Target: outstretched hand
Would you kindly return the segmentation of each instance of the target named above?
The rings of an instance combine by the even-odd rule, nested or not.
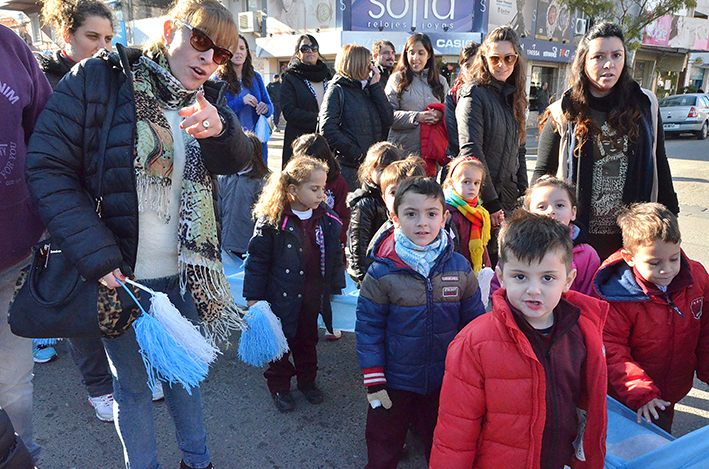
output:
[[[223,126],[217,110],[212,104],[207,101],[202,92],[197,93],[196,101],[193,105],[185,107],[179,110],[178,115],[184,119],[179,126],[194,137],[199,139],[211,137],[219,135],[223,131]]]

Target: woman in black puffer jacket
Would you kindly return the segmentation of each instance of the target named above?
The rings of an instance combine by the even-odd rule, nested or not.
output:
[[[338,53],[335,65],[337,73],[327,91],[319,114],[319,130],[336,154],[343,174],[352,192],[358,187],[357,171],[371,145],[387,139],[383,131],[393,124],[393,109],[386,97],[380,78],[379,70],[371,62],[371,52],[364,47],[354,44],[344,46]]]
[[[501,26],[490,32],[479,49],[473,65],[473,81],[465,84],[459,90],[456,111],[460,156],[472,156],[481,161],[486,168],[486,181],[481,194],[483,205],[490,213],[493,237],[488,246],[492,263],[497,263],[496,231],[506,216],[512,213],[519,197],[526,191],[528,184],[525,155],[527,97],[525,89],[525,68],[521,58],[521,49],[516,33],[508,26]]]
[[[288,66],[283,72],[280,99],[282,113],[287,122],[283,142],[282,169],[286,166],[292,155],[292,144],[299,136],[316,132],[319,110],[332,75],[330,68],[320,59],[318,41],[311,35],[307,34],[299,37],[296,46],[295,53]]]

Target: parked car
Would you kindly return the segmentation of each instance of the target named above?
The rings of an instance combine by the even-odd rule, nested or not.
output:
[[[706,138],[709,132],[709,96],[705,94],[683,94],[667,96],[659,101],[660,113],[663,123],[666,136],[676,135],[683,133],[691,132],[695,134],[697,138],[702,140]]]

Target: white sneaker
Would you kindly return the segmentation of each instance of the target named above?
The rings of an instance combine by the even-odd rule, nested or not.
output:
[[[155,387],[152,390],[152,400],[153,402],[160,401],[164,399],[164,393],[163,389],[162,384],[161,382],[157,382]]]
[[[341,338],[342,334],[341,330],[337,329],[333,329],[333,331],[331,334],[327,329],[324,337],[326,339],[324,340],[333,341],[337,340]]]
[[[89,397],[88,400],[90,404],[94,408],[96,416],[99,420],[106,422],[114,422],[113,405],[114,402],[112,394],[107,394],[102,396],[96,397]]]

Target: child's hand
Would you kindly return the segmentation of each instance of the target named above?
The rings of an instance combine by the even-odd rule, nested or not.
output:
[[[637,412],[637,421],[639,425],[641,423],[641,419],[643,416],[648,423],[652,423],[650,416],[652,416],[655,420],[659,419],[659,415],[656,410],[656,407],[664,411],[666,407],[671,405],[671,403],[667,401],[661,399],[655,398],[640,408]]]
[[[392,407],[392,403],[386,389],[381,389],[379,391],[367,394],[367,398],[369,402],[371,407],[374,409],[381,407],[388,410]]]

